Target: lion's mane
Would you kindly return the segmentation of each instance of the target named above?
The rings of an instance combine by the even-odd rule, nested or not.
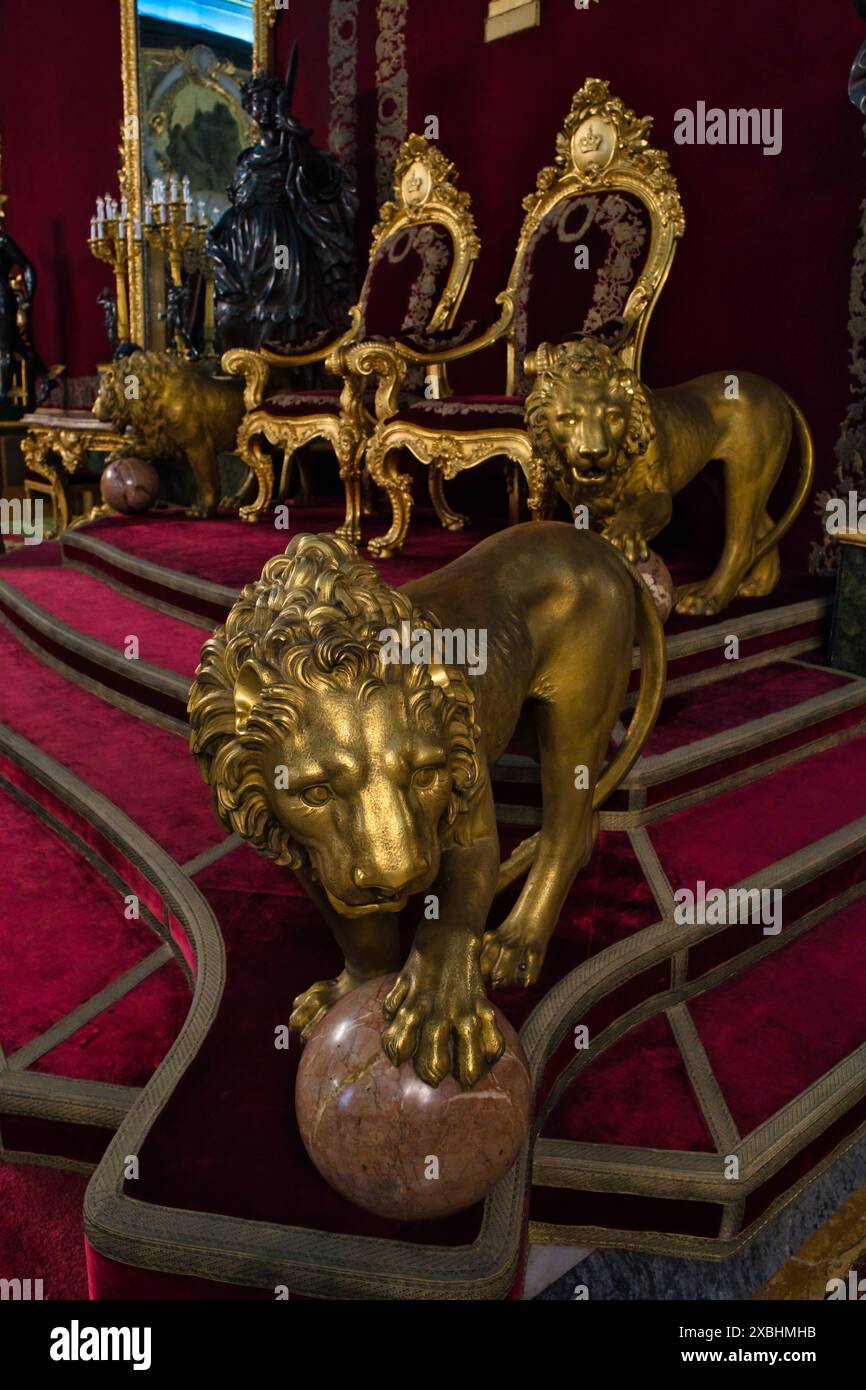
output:
[[[93,412],[100,421],[111,423],[120,431],[129,427],[153,448],[164,454],[175,454],[180,451],[161,424],[161,409],[168,387],[178,377],[179,365],[169,354],[142,350],[114,362],[102,372]]]
[[[604,495],[605,502],[618,502],[626,491],[642,490],[639,473],[650,474],[646,456],[656,433],[648,397],[636,373],[625,366],[610,348],[596,339],[585,338],[556,346],[542,345],[536,355],[538,369],[533,387],[526,400],[527,427],[536,457],[553,483],[573,482],[552,438],[549,423],[549,409],[554,390],[587,379],[603,383],[611,396],[625,396],[630,402],[629,428],[617,459],[610,472],[612,491]]]
[[[474,696],[460,672],[432,670],[422,665],[382,664],[380,632],[408,620],[413,630],[438,626],[433,616],[414,607],[408,598],[387,585],[348,541],[333,535],[300,535],[265,565],[260,580],[245,587],[224,624],[205,645],[190,696],[191,750],[213,794],[216,813],[225,827],[238,833],[267,857],[296,868],[306,863],[304,853],[273,814],[269,804],[262,753],[300,729],[301,691],[355,691],[359,699],[390,681],[403,681],[413,712],[438,715],[447,741],[453,792],[443,822],[452,841],[463,844],[469,833],[468,818],[463,816],[483,782],[477,744],[479,733],[473,714]],[[235,697],[240,670],[252,661],[262,686],[252,709],[244,713]]]

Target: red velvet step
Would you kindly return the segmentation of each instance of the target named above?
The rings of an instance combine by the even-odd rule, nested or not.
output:
[[[0,624],[0,720],[40,747],[127,813],[181,864],[222,843],[227,837],[213,815],[209,791],[202,781],[183,739],[111,704],[47,667]]]
[[[866,730],[866,680],[814,664],[788,660],[735,670],[727,680],[697,684],[666,696],[655,728],[631,774],[605,804],[601,823],[612,828],[639,827],[803,759],[809,752],[838,745]],[[495,790],[501,823],[529,826],[540,825],[541,809],[540,771],[536,760],[524,754],[503,757],[495,770]]]
[[[670,977],[668,990],[605,1032],[590,1032],[591,1043],[562,1074],[549,1103],[535,1155],[532,1215],[536,1239],[659,1250],[680,1254],[731,1254],[808,1182],[866,1133],[866,883],[860,882],[855,900],[844,894],[835,912],[811,915],[777,942],[769,942],[748,962],[727,964],[688,986]]]
[[[212,627],[222,620],[242,585],[257,578],[266,559],[283,550],[292,534],[335,530],[344,519],[339,503],[326,506],[291,508],[289,531],[275,529],[272,514],[252,528],[232,514],[205,523],[189,521],[180,511],[150,513],[141,518],[104,518],[65,534],[61,541],[65,560],[105,578],[145,601],[190,621]],[[740,641],[740,669],[780,657],[802,656],[822,650],[829,611],[829,586],[826,580],[796,577],[785,581],[766,599],[734,601],[722,620],[670,618],[668,648],[670,690],[675,691],[701,680],[723,678],[732,667],[725,653],[732,634]],[[421,508],[413,515],[412,544],[397,558],[375,561],[383,577],[397,587],[441,567],[479,541],[492,528],[483,525],[457,533],[444,532],[431,511]],[[381,518],[368,519],[370,536],[381,530]]]
[[[19,769],[0,751],[0,836],[10,868],[0,916],[0,954],[5,985],[0,1002],[0,1050],[6,1062],[0,1073],[0,1112],[3,1116],[1,1154],[42,1151],[41,1135],[49,1116],[62,1125],[46,1150],[70,1159],[98,1159],[115,1125],[161,1062],[182,1025],[189,1007],[190,987],[166,941],[166,931],[143,900],[137,904],[138,917],[125,915],[131,886],[68,824],[57,819],[53,804],[32,781],[22,784]],[[70,1129],[79,1130],[82,1143],[69,1145]]]
[[[256,526],[240,521],[235,514],[226,514],[205,523],[188,520],[181,511],[153,512],[139,518],[110,517],[66,533],[61,542],[66,561],[103,577],[157,607],[211,628],[222,621],[242,586],[258,577],[267,559],[282,552],[293,535],[303,532],[335,531],[345,518],[338,504],[325,507],[291,509],[291,530],[277,529],[271,514]],[[460,533],[445,532],[431,512],[418,512],[416,541],[409,554],[379,563],[388,581],[398,587],[448,563],[482,539],[488,529],[468,529]],[[370,518],[369,537],[381,531],[381,518]]]
[[[9,1063],[0,1069],[0,1108],[3,1152],[59,1156],[76,1164],[98,1162],[108,1139],[185,1024],[190,1002],[189,971],[206,978],[208,969],[221,969],[222,947],[206,903],[178,864],[117,806],[4,723],[0,724],[0,830],[18,868],[8,914],[3,906],[0,940],[16,990],[6,989],[0,1011],[0,1043]],[[194,953],[202,938],[212,942],[209,965],[201,964]],[[138,917],[126,917],[131,894],[137,899]]]
[[[656,732],[626,783],[606,804],[603,823],[612,827],[638,826],[726,788],[753,779],[760,771],[803,756],[806,750],[829,740],[840,742],[865,723],[866,682],[844,674],[782,660],[755,667],[747,660],[732,663],[726,680],[707,684],[702,676],[667,695]],[[30,564],[0,566],[0,617],[32,648],[106,698],[141,713],[168,728],[186,734],[186,695],[204,639],[200,627],[155,610],[70,566]],[[494,784],[501,823],[532,827],[540,823],[539,769],[533,758],[520,754],[505,756],[496,769]],[[138,640],[139,659],[128,660],[124,650],[130,635]]]
[[[657,725],[638,762],[619,791],[605,805],[609,817],[621,811],[623,824],[646,824],[775,770],[799,761],[810,751],[842,743],[866,729],[866,680],[816,665],[788,659],[736,670],[728,679],[667,693]]]
[[[154,609],[69,566],[21,566],[11,563],[0,567],[0,619],[31,649],[107,699],[137,711],[178,732],[186,733],[186,698],[205,636],[200,628]],[[127,656],[129,650],[137,651],[137,656]],[[138,645],[130,648],[130,638]]]

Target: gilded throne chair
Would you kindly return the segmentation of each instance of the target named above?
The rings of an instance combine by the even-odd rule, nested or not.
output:
[[[239,510],[243,520],[258,520],[273,498],[273,462],[269,449],[284,450],[283,476],[293,453],[314,440],[328,440],[336,455],[345,492],[346,514],[339,533],[356,543],[360,540],[365,445],[377,422],[390,417],[413,388],[422,392],[428,383],[440,394],[448,391],[445,366],[434,360],[427,370],[409,365],[396,375],[382,368],[381,345],[399,331],[419,351],[436,352],[458,340],[451,335],[480,248],[468,194],[457,189],[455,167],[423,136],[410,136],[402,145],[394,171],[394,198],[381,206],[359,299],[349,312],[349,327],[342,334],[301,351],[231,349],[222,359],[224,371],[244,377],[246,414],[238,433],[238,451],[259,487],[253,501]],[[310,391],[286,390],[265,397],[271,372],[322,365],[343,382],[342,387]],[[444,520],[448,510],[440,492],[430,489],[435,508]],[[474,329],[470,324],[461,331],[465,339]]]
[[[499,319],[481,335],[430,354],[403,338],[380,352],[383,391],[410,371],[443,372],[452,364],[472,368],[471,393],[407,403],[378,423],[366,450],[370,476],[387,492],[391,505],[391,529],[369,543],[370,552],[385,558],[400,550],[408,533],[413,505],[411,476],[398,470],[401,450],[407,449],[437,479],[431,490],[441,497],[441,482],[497,456],[505,456],[511,480],[510,521],[518,520],[520,478],[525,479],[530,515],[540,518],[548,504],[544,481],[524,426],[524,403],[528,390],[527,361],[542,342],[556,343],[585,335],[616,336],[616,348],[625,365],[638,369],[648,321],[669,274],[677,242],[685,228],[682,206],[666,154],[648,146],[651,117],[639,118],[610,92],[607,82],[589,78],[575,97],[556,146],[556,161],[538,174],[536,191],[524,201],[525,216],[505,290],[498,297]],[[454,512],[444,519],[451,529],[459,529],[467,519]]]

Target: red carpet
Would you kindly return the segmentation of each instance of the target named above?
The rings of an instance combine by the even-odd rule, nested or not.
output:
[[[42,1279],[43,1297],[55,1301],[87,1298],[87,1278],[84,1252],[81,1210],[88,1176],[55,1168],[0,1163],[0,1278]]]

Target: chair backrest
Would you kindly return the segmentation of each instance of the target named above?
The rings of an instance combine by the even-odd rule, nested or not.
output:
[[[437,146],[422,136],[412,135],[401,146],[394,170],[394,199],[383,204],[373,235],[368,267],[355,313],[358,339],[430,334],[452,328],[480,251],[469,195],[456,188],[457,171]]]
[[[624,363],[638,371],[648,321],[669,273],[677,242],[686,229],[682,207],[666,154],[648,146],[652,118],[639,118],[617,98],[611,97],[608,82],[589,78],[576,95],[557,143],[556,163],[539,172],[536,192],[524,200],[525,216],[506,292],[515,309],[508,333],[507,393],[524,394],[528,386],[523,367],[525,357],[543,341],[554,343],[601,332],[610,321],[621,320],[617,350]]]

